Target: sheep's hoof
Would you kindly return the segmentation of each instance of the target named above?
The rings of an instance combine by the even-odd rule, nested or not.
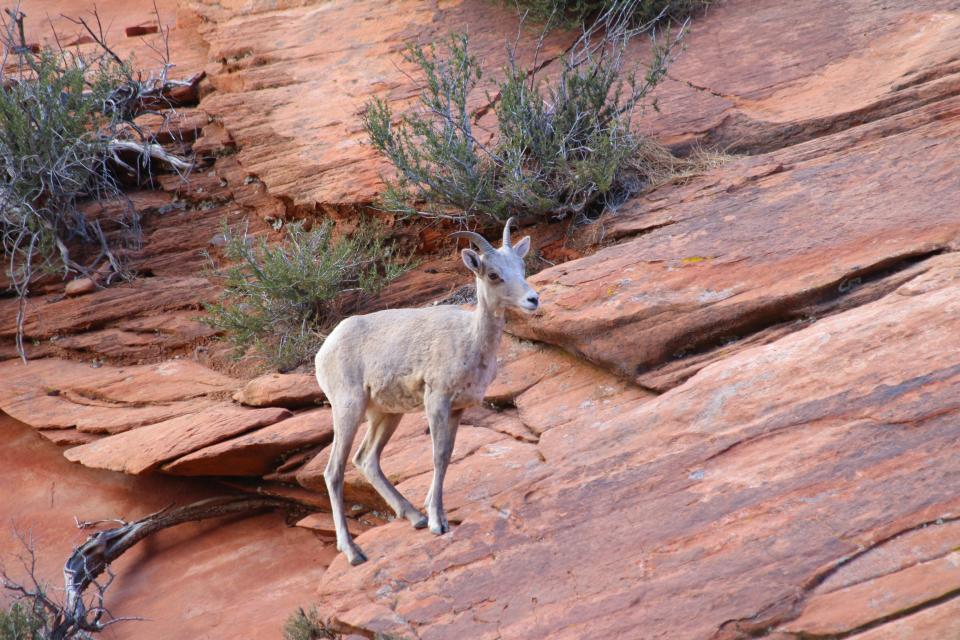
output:
[[[430,523],[429,530],[436,535],[442,535],[450,531],[449,526],[445,518],[444,519],[434,523]]]
[[[357,566],[367,561],[367,558],[363,552],[355,545],[346,550],[344,552],[352,566]]]
[[[350,559],[350,563],[353,567],[361,564],[367,561],[367,557],[361,552],[356,555]]]
[[[427,517],[413,506],[409,506],[397,514],[400,517],[406,518],[412,525],[416,529],[426,528],[428,521]]]

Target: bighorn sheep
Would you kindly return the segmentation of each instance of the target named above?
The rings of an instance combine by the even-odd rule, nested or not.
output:
[[[352,461],[398,516],[408,519],[416,528],[428,527],[437,536],[450,530],[442,505],[442,486],[454,444],[459,421],[465,408],[479,403],[496,373],[496,355],[505,323],[504,310],[514,307],[530,314],[539,307],[539,297],[525,280],[523,259],[530,247],[529,235],[512,246],[510,235],[511,217],[504,228],[502,245],[498,250],[476,232],[454,232],[451,237],[467,238],[480,252],[464,248],[461,259],[476,278],[477,306],[472,312],[451,305],[389,310],[344,319],[331,333],[318,352],[315,360],[317,380],[333,407],[334,438],[324,476],[330,497],[338,547],[354,566],[367,560],[348,532],[343,507],[343,483],[346,462],[353,440],[365,414],[369,424],[366,436]],[[380,455],[404,414],[422,409],[426,412],[432,441],[434,474],[426,500],[427,518],[406,499],[385,476],[380,467]]]

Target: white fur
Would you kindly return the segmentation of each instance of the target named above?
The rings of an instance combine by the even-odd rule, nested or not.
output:
[[[343,479],[347,457],[360,423],[366,417],[369,423],[367,434],[353,461],[398,516],[407,518],[417,529],[427,526],[438,535],[450,530],[442,505],[442,487],[463,409],[480,402],[496,373],[496,356],[505,321],[503,315],[508,306],[532,313],[539,305],[538,296],[524,279],[523,257],[529,249],[529,236],[511,246],[509,229],[512,220],[505,226],[503,247],[496,249],[476,234],[458,233],[469,238],[482,251],[462,250],[463,263],[475,274],[478,302],[474,312],[451,306],[389,310],[344,319],[329,336],[316,355],[316,377],[333,408],[334,436],[330,458],[324,474],[330,497],[339,548],[354,565],[367,560],[348,532],[343,509]],[[426,410],[432,440],[434,476],[426,501],[427,518],[390,484],[380,467],[380,455],[404,413]]]

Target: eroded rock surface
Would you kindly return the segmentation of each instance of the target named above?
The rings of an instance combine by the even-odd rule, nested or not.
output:
[[[865,0],[842,3],[819,0],[785,5],[734,1],[711,5],[705,19],[695,21],[685,44],[692,53],[678,58],[659,93],[659,113],[646,113],[643,124],[665,143],[681,146],[705,144],[754,153],[775,149],[848,129],[954,95],[960,86],[957,56],[960,51],[960,20],[954,3],[948,1],[894,2],[881,5]]]
[[[163,466],[165,472],[180,475],[263,476],[277,468],[283,456],[292,454],[307,447],[320,447],[330,444],[333,436],[333,426],[329,408],[307,411],[239,437],[233,438],[220,443],[198,449]]]
[[[408,0],[386,4],[377,0],[296,3],[288,5],[260,2],[226,6],[218,2],[195,0],[187,5],[205,20],[200,32],[209,43],[211,59],[220,63],[208,69],[216,92],[203,101],[203,108],[222,122],[240,148],[236,158],[247,173],[256,177],[270,194],[284,201],[284,207],[302,212],[323,212],[344,215],[373,200],[381,188],[380,174],[388,168],[368,144],[359,117],[369,99],[381,95],[403,109],[419,92],[411,67],[400,59],[407,41],[429,42],[442,40],[455,31],[470,31],[472,52],[483,59],[492,73],[498,73],[506,61],[504,34],[520,35],[524,59],[531,59],[538,32],[518,29],[518,16],[510,7],[494,3],[465,1],[438,3]],[[569,34],[557,34],[547,39],[541,60],[557,55],[570,40]],[[486,106],[487,94],[477,89],[471,98],[472,110]]]
[[[174,638],[220,638],[224,633],[235,638],[278,638],[285,619],[299,607],[309,603],[308,595],[336,552],[306,529],[285,526],[282,514],[269,514],[185,524],[159,533],[127,552],[111,566],[117,577],[106,598],[111,612],[117,616],[138,616],[145,619],[111,626],[108,637],[159,640]],[[133,476],[81,467],[65,460],[59,451],[22,424],[0,414],[0,472],[2,528],[0,532],[0,558],[15,580],[24,579],[16,556],[24,551],[13,532],[31,533],[35,541],[40,579],[63,588],[62,565],[74,548],[85,540],[89,532],[77,530],[74,518],[90,520],[122,517],[132,520],[173,504],[179,505],[226,493],[225,488],[193,480],[154,476]],[[55,588],[50,591],[58,600],[61,594]],[[6,594],[0,594],[0,603],[7,604]]]
[[[268,406],[294,408],[321,404],[324,399],[324,395],[318,384],[315,376],[311,374],[285,374],[273,373],[258,377],[250,381],[234,395],[234,399],[241,404],[257,407]]]
[[[96,367],[83,363],[53,359],[39,359],[23,363],[19,360],[0,361],[0,410],[39,429],[75,430],[91,433],[117,433],[148,424],[197,412],[213,405],[238,385],[237,381],[188,360],[175,360],[157,364],[115,368],[111,367]]]
[[[477,638],[623,636],[644,628],[644,637],[738,637],[782,624],[783,632],[844,632],[936,598],[956,588],[951,546],[960,541],[954,528],[938,524],[956,518],[958,465],[951,445],[960,435],[960,358],[960,282],[955,259],[877,301],[821,321],[767,345],[750,348],[702,370],[683,385],[600,423],[587,412],[542,434],[538,446],[546,461],[538,475],[519,481],[489,502],[472,495],[462,524],[447,538],[417,537],[399,523],[369,531],[357,538],[372,562],[354,569],[338,558],[324,576],[319,595],[346,622],[374,630],[432,639],[467,633]],[[863,585],[822,596],[815,589],[853,555],[884,554],[882,544],[924,526],[941,527],[950,540],[917,557],[901,559],[892,575],[881,570]],[[890,606],[849,611],[836,603],[864,603],[871,592],[888,598]]]
[[[910,113],[764,156],[730,163],[690,188],[665,193],[663,202],[641,198],[606,221],[614,235],[641,234],[585,258],[544,271],[532,278],[545,303],[538,317],[513,329],[519,335],[558,344],[639,383],[664,391],[697,370],[687,366],[676,376],[662,376],[657,369],[676,360],[706,352],[771,327],[814,319],[865,285],[954,247],[960,238],[960,215],[948,203],[953,196],[960,164],[952,148],[960,136],[958,97]],[[736,182],[748,168],[759,166],[769,169],[744,185]]]
[[[542,315],[510,324],[487,402],[464,416],[444,491],[453,531],[441,538],[391,520],[378,496],[355,469],[348,470],[346,491],[352,527],[371,562],[353,569],[334,553],[323,477],[333,425],[310,375],[270,376],[249,385],[201,366],[211,331],[195,317],[218,289],[204,276],[201,250],[217,246],[220,223],[249,217],[257,232],[272,233],[265,221],[329,214],[344,223],[377,193],[382,165],[362,142],[359,111],[375,95],[402,109],[417,91],[398,55],[407,40],[432,40],[465,27],[489,69],[501,65],[504,39],[516,37],[516,21],[509,8],[484,1],[246,3],[183,1],[172,34],[190,52],[186,72],[207,71],[202,103],[178,116],[205,165],[187,181],[163,178],[165,193],[136,195],[146,211],[144,249],[134,257],[141,279],[68,297],[62,285],[44,285],[28,309],[26,332],[32,355],[95,359],[92,364],[53,359],[0,362],[0,409],[35,428],[81,464],[148,476],[133,478],[57,463],[65,478],[107,477],[126,486],[182,489],[182,480],[153,474],[211,476],[233,489],[286,497],[313,511],[293,533],[266,517],[236,523],[236,538],[194,530],[161,549],[174,559],[170,574],[131,566],[123,594],[145,611],[142,581],[163,585],[200,548],[206,560],[190,584],[198,603],[185,626],[196,638],[225,630],[271,638],[290,610],[316,601],[321,612],[369,636],[379,631],[409,638],[546,638],[629,637],[684,639],[852,637],[867,640],[950,638],[957,634],[960,465],[954,452],[960,435],[960,226],[957,145],[960,134],[960,14],[954,2],[756,3],[724,0],[696,19],[685,50],[659,93],[660,112],[642,114],[642,126],[678,149],[705,142],[748,153],[693,179],[646,193],[575,233],[601,241],[599,251],[541,272],[532,279],[545,302]],[[431,476],[430,440],[422,414],[406,417],[384,454],[383,470],[415,504],[422,504]],[[466,277],[433,259],[370,304],[417,304],[452,293]],[[247,575],[229,561],[247,536],[265,560],[249,574],[263,589],[242,600],[263,619],[262,629],[225,603],[218,586]],[[14,300],[0,300],[0,357],[12,357]],[[558,32],[547,43],[546,69],[571,36]],[[471,97],[481,128],[492,124],[482,91]],[[578,257],[554,229],[550,256]],[[50,499],[34,482],[22,505]],[[437,247],[442,235],[426,229],[419,240]],[[40,447],[21,433],[9,447]],[[630,53],[637,61],[649,54],[645,42]],[[174,611],[187,600],[163,600]]]
[[[216,405],[199,412],[158,422],[67,450],[65,454],[68,460],[79,462],[89,467],[114,470],[138,475],[152,471],[164,463],[235,436],[275,423],[291,416],[289,411],[277,408],[243,409],[228,405]]]

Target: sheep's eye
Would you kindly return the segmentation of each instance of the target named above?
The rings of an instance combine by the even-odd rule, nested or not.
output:
[[[488,279],[492,282],[497,282],[501,281],[501,278],[498,273],[492,272],[488,274]]]

